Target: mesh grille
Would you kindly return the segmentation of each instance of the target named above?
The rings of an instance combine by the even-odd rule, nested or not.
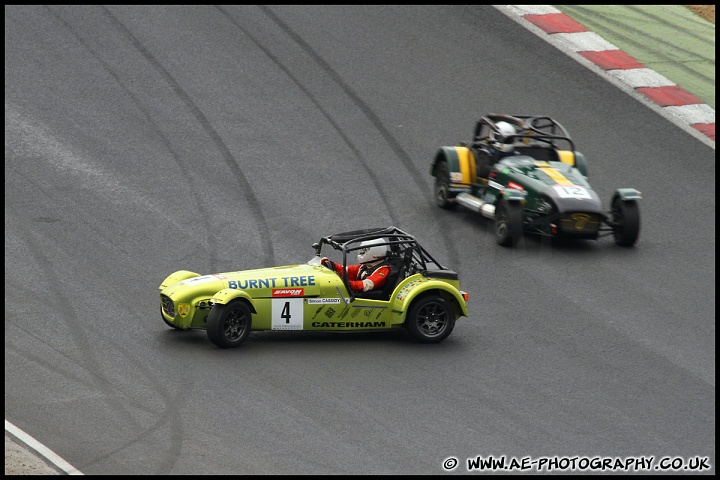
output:
[[[163,312],[167,315],[174,318],[175,317],[175,313],[174,302],[168,297],[164,295],[161,295],[161,300]]]

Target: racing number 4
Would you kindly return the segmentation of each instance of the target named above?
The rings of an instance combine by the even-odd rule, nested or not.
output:
[[[289,325],[291,317],[290,310],[290,302],[286,301],[282,309],[282,311],[280,317],[284,319],[285,319],[285,323]]]
[[[302,330],[304,318],[304,300],[301,296],[296,298],[272,298],[271,304],[272,330]]]

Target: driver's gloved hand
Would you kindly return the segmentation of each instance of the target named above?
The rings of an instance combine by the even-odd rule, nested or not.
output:
[[[326,257],[323,257],[321,260],[321,264],[327,268],[331,270],[335,271],[335,266],[334,262],[330,260]]]

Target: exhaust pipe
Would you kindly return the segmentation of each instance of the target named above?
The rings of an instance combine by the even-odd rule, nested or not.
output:
[[[476,197],[468,193],[459,193],[456,197],[456,202],[464,207],[479,213],[489,219],[494,220],[495,216],[495,206]]]

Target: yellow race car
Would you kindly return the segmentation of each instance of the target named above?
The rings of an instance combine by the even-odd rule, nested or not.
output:
[[[178,271],[168,276],[160,285],[161,320],[174,329],[205,329],[210,341],[222,348],[237,347],[248,338],[250,332],[267,330],[286,331],[361,332],[405,329],[410,336],[419,342],[438,343],[449,336],[459,318],[468,315],[467,303],[468,294],[460,289],[458,274],[437,262],[418,242],[415,237],[395,227],[387,227],[352,231],[323,237],[313,245],[315,253],[309,262],[300,264],[203,275],[185,270]],[[347,273],[340,275],[322,264],[320,259],[334,254],[343,268],[354,261],[354,255],[363,249],[363,243],[371,240],[387,248],[386,262],[391,268],[382,289],[360,292],[351,290]]]

